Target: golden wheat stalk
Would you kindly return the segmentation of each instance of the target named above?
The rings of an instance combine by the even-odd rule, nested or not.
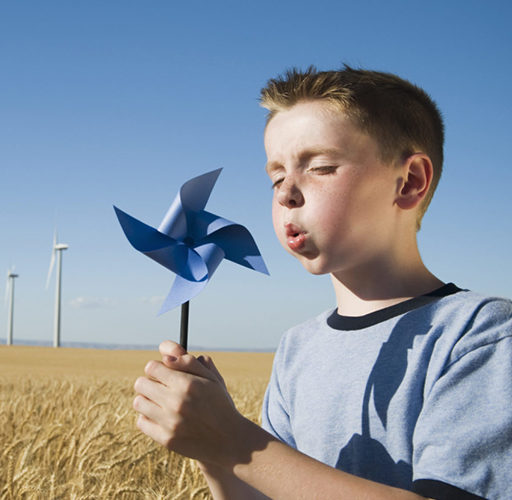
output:
[[[126,366],[126,358],[134,357],[134,368],[131,375],[117,370],[114,362],[108,362],[109,373],[105,372],[105,360],[95,361],[96,352],[69,350],[56,353],[53,349],[37,348],[30,359],[31,375],[21,377],[0,367],[0,495],[1,499],[83,499],[114,498],[122,500],[150,499],[183,500],[210,498],[206,484],[196,464],[157,445],[137,429],[132,408],[133,382],[148,359],[148,353],[108,353],[114,359],[119,359],[119,366]],[[249,418],[257,420],[266,383],[263,375],[258,375],[263,357],[232,353],[223,355],[227,370],[219,366],[223,372],[238,406]],[[69,356],[68,372],[57,376],[51,371],[52,361],[58,354],[61,366]],[[21,348],[18,355],[15,346],[9,352],[10,364],[19,355],[20,366],[26,366],[30,351]],[[80,363],[87,367],[90,373],[76,374]]]

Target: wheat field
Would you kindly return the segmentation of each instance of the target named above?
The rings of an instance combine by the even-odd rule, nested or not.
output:
[[[158,351],[125,351],[17,346],[0,346],[0,499],[200,499],[211,498],[195,462],[168,451],[139,432],[135,425],[136,415],[131,405],[134,397],[133,384],[149,359],[159,359]],[[262,398],[270,373],[273,355],[269,353],[236,353],[216,352],[210,354],[223,375],[238,409],[249,418],[258,423]]]

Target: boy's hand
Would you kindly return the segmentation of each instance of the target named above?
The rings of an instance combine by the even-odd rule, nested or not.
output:
[[[210,358],[204,357],[200,360],[189,354],[177,344],[167,341],[159,346],[164,362],[150,361],[145,368],[146,377],[138,377],[134,386],[138,394],[134,400],[133,407],[140,414],[136,424],[140,430],[159,443],[183,455],[203,461],[225,465],[231,464],[236,451],[232,448],[240,437],[236,430],[242,428],[244,419],[237,411],[221,377]]]
[[[169,340],[166,340],[161,343],[159,347],[160,354],[162,355],[162,360],[165,365],[173,369],[173,363],[174,359],[188,353],[181,345]],[[212,373],[225,388],[226,386],[223,378],[210,357],[201,355],[196,359],[212,372]]]

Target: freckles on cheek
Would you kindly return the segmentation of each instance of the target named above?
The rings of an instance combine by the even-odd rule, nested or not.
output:
[[[274,232],[276,236],[280,241],[281,239],[281,235],[279,229],[279,223],[277,218],[275,217],[272,218],[273,222],[273,226]]]
[[[273,202],[272,205],[272,221],[275,232],[278,233],[279,223],[279,218],[278,211],[276,207],[275,202]]]
[[[279,242],[283,246],[288,250],[286,243],[286,236],[284,232],[284,223],[280,215],[279,216],[279,211],[273,208],[272,213],[272,221],[275,234]]]
[[[346,229],[344,223],[343,210],[340,210],[341,201],[337,200],[331,204],[328,203],[318,209],[314,216],[316,230],[327,235],[331,235],[335,237],[339,237],[339,233]]]

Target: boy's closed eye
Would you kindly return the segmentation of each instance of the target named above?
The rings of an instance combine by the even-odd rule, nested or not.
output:
[[[272,182],[271,189],[275,189],[280,184],[283,182],[284,178],[280,178]]]
[[[313,173],[323,175],[334,173],[335,173],[338,167],[336,166],[332,166],[328,165],[330,166],[322,166],[310,167],[305,171],[308,173]]]
[[[309,167],[305,172],[318,175],[327,175],[335,173],[338,167],[339,166],[317,166],[315,167]],[[271,188],[274,189],[280,185],[284,181],[285,177],[280,177],[272,182]]]

